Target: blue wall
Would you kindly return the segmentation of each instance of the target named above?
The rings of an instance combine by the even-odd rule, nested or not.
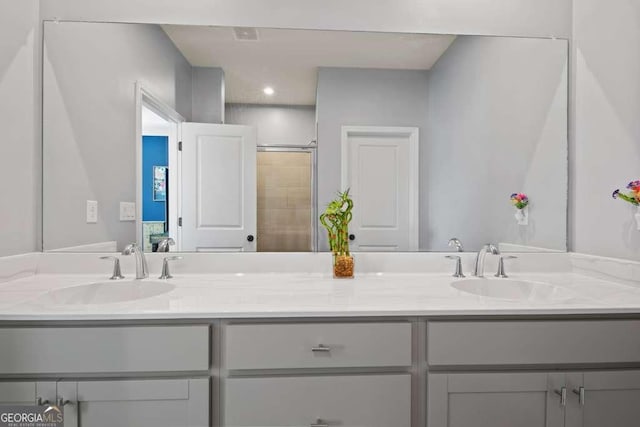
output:
[[[164,136],[143,136],[143,166],[142,170],[143,176],[143,221],[165,221],[165,202],[153,201],[153,166],[168,166],[168,137]]]

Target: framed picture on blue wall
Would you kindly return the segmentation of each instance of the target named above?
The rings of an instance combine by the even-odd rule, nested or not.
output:
[[[167,185],[167,173],[168,167],[164,166],[153,166],[153,200],[162,202],[166,201]]]

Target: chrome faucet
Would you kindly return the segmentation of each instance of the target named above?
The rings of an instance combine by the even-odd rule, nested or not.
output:
[[[450,247],[455,247],[457,252],[464,252],[464,250],[463,246],[461,242],[458,238],[454,237],[449,240],[448,245]]]
[[[174,238],[168,237],[161,240],[160,241],[157,246],[157,252],[169,252],[170,246],[176,245],[175,244]]]
[[[484,265],[485,257],[488,252],[494,255],[500,255],[500,250],[494,245],[490,243],[484,245],[478,253],[476,257],[474,272],[474,276],[479,277],[484,277]]]
[[[149,271],[148,266],[145,255],[141,248],[136,243],[132,243],[127,245],[122,252],[122,255],[129,255],[134,254],[136,261],[136,279],[143,279],[149,277]]]

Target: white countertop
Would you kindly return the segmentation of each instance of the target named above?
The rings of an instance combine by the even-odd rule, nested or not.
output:
[[[47,292],[61,288],[105,281],[104,275],[75,274],[37,274],[0,283],[0,321],[36,321],[237,318],[349,317],[483,315],[543,315],[640,313],[640,287],[574,273],[513,273],[510,278],[550,283],[563,289],[562,295],[541,301],[513,301],[482,297],[458,291],[449,285],[456,279],[444,274],[424,274],[378,273],[360,274],[354,279],[337,279],[321,274],[289,273],[256,274],[177,275],[169,281],[177,287],[169,293],[150,298],[113,304],[53,305],[47,297]]]

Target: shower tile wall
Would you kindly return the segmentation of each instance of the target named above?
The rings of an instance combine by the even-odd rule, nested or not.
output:
[[[277,152],[257,152],[257,190],[258,194],[257,207],[257,221],[258,229],[257,248],[258,252],[311,251],[312,222],[311,217],[311,155],[307,153]]]

